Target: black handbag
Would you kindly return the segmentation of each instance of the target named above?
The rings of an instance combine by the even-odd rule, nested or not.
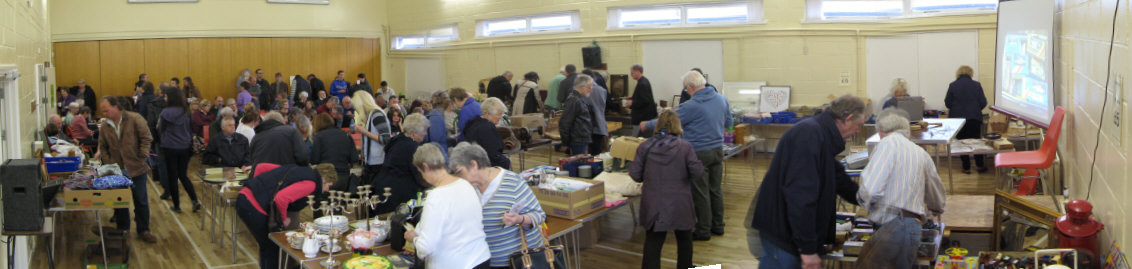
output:
[[[269,202],[268,209],[268,224],[267,222],[269,232],[279,232],[283,231],[286,225],[284,225],[282,217],[276,208],[273,204]],[[282,186],[287,177],[294,167],[290,167],[285,173],[277,182],[275,191],[272,194],[272,196],[276,195]]]
[[[522,249],[509,255],[510,267],[514,269],[562,269],[566,268],[564,261],[564,247],[560,245],[551,246],[549,241],[544,233],[540,232],[544,243],[544,247],[534,248],[529,248],[527,243],[526,232],[520,224],[519,227],[521,238]]]

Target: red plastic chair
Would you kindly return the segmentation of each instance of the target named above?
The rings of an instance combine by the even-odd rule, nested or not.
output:
[[[1045,137],[1039,149],[1034,151],[1027,151],[1003,153],[995,155],[995,164],[996,168],[1016,168],[1025,169],[1024,175],[1015,195],[1034,195],[1040,172],[1039,170],[1048,169],[1052,164],[1056,156],[1058,141],[1063,121],[1066,111],[1062,106],[1056,107]]]
[[[206,147],[210,141],[210,125],[205,125],[201,127],[203,128],[202,133],[204,144]]]

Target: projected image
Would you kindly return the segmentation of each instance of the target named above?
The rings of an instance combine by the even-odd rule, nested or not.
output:
[[[1033,109],[1037,111],[1044,111],[1048,109],[1049,102],[1048,95],[1050,84],[1048,75],[1049,67],[1045,65],[1049,36],[1041,31],[1019,31],[1006,34],[1003,50],[1002,76],[1001,83],[1003,97],[1023,106],[1028,109]]]

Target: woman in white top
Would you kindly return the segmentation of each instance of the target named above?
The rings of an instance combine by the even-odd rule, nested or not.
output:
[[[256,113],[248,113],[240,119],[241,124],[237,128],[235,132],[240,134],[247,138],[248,142],[252,141],[256,133],[255,129],[262,121],[260,115]]]
[[[424,144],[418,148],[413,157],[413,164],[421,173],[427,182],[435,187],[427,194],[420,221],[415,229],[406,231],[404,237],[408,241],[412,241],[418,254],[426,263],[426,268],[490,268],[490,253],[482,223],[482,214],[479,196],[474,187],[464,179],[458,178],[447,173],[444,156],[434,144]]]

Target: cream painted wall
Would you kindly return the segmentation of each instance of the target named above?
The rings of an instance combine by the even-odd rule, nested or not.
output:
[[[36,87],[35,80],[35,65],[49,60],[51,48],[49,33],[51,28],[45,0],[0,0],[0,27],[0,65],[15,65],[22,76],[17,80],[18,85],[17,96],[20,114],[18,123],[21,127],[19,133],[9,133],[10,136],[17,136],[20,140],[22,145],[29,145],[21,150],[24,156],[5,156],[9,158],[32,158],[31,143],[37,130],[42,130],[36,118],[38,109],[46,109],[33,107],[35,100]],[[26,239],[22,238],[17,241],[18,250],[16,259],[17,267],[26,268],[29,260],[30,246]],[[0,258],[0,263],[7,263],[6,258]]]
[[[1089,198],[1097,218],[1106,225],[1100,240],[1105,253],[1111,241],[1118,241],[1126,250],[1132,243],[1132,224],[1128,213],[1132,211],[1132,185],[1128,176],[1128,158],[1132,151],[1132,120],[1127,116],[1128,98],[1132,98],[1127,82],[1123,82],[1123,87],[1111,87],[1105,91],[1107,61],[1116,0],[1063,0],[1060,11],[1061,21],[1060,55],[1058,63],[1059,90],[1063,93],[1060,105],[1065,106],[1068,111],[1064,125],[1060,150],[1062,162],[1066,169],[1066,184],[1070,189],[1070,196],[1075,199]],[[1131,78],[1129,41],[1132,34],[1128,1],[1121,1],[1116,23],[1115,42],[1112,58],[1112,79],[1121,78],[1125,81]],[[1104,128],[1099,137],[1099,147],[1094,157],[1094,147],[1098,146],[1098,127]],[[1090,169],[1095,172],[1094,181],[1089,189]],[[1101,109],[1108,94],[1108,103],[1102,116]],[[1121,115],[1119,121],[1113,118],[1118,111]],[[1095,169],[1090,166],[1095,156],[1096,160]]]
[[[450,0],[446,1],[389,1],[391,36],[416,34],[433,27],[454,23],[458,24],[461,41],[441,49],[402,51],[391,51],[388,60],[391,66],[386,78],[395,88],[403,88],[403,59],[417,57],[444,57],[448,76],[447,86],[475,89],[478,80],[500,74],[506,70],[519,73],[534,71],[549,79],[562,65],[581,62],[581,48],[596,40],[602,48],[603,60],[613,74],[627,74],[629,65],[641,62],[641,40],[716,39],[724,42],[725,75],[712,81],[767,81],[771,84],[794,86],[792,103],[799,105],[818,105],[828,101],[827,96],[848,93],[865,94],[865,36],[915,32],[977,29],[979,34],[979,70],[994,70],[995,18],[992,14],[920,18],[878,23],[803,23],[805,1],[764,0],[766,23],[754,25],[687,29],[625,30],[606,30],[607,9],[613,7],[686,2],[710,2],[699,0],[672,1],[622,0],[593,0],[579,1],[545,0]],[[475,38],[475,24],[477,20],[578,9],[582,19],[582,32],[573,33],[482,39]],[[842,72],[851,73],[851,86],[839,86],[838,79]],[[979,81],[993,81],[993,72],[976,74]],[[994,83],[984,83],[988,98],[992,97]],[[424,96],[428,93],[409,93],[410,96]],[[635,86],[635,81],[630,81],[630,90]]]

